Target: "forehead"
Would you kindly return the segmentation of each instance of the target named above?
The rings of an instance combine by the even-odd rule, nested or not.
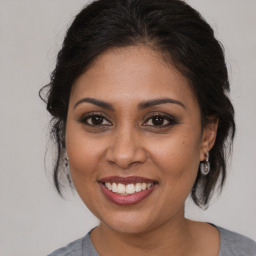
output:
[[[153,98],[163,98],[168,96],[177,100],[189,101],[191,103],[198,103],[188,81],[172,64],[168,63],[162,58],[161,54],[144,46],[130,46],[128,47],[110,49],[99,56],[85,73],[81,75],[73,86],[71,93],[71,100],[75,99],[78,100],[83,97],[96,97],[103,100],[114,102],[131,102],[147,100]]]

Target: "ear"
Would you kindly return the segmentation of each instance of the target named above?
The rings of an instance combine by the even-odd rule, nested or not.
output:
[[[207,123],[203,129],[203,131],[201,141],[200,160],[200,161],[204,161],[206,158],[207,153],[209,152],[214,145],[217,134],[217,132],[219,120],[216,116],[209,116],[211,117],[207,117]]]

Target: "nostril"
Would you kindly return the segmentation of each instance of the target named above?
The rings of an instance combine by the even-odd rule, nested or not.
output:
[[[117,141],[114,141],[111,147],[109,147],[106,153],[106,157],[107,161],[111,164],[115,164],[124,169],[129,168],[132,166],[145,162],[147,154],[146,153],[142,146],[138,143],[137,144],[135,138],[133,138],[132,141],[128,142],[127,140],[121,139]]]
[[[116,148],[113,150],[109,149],[106,155],[106,158],[109,163],[112,164],[118,165],[119,167],[124,169],[129,168],[132,166],[140,164],[144,162],[146,158],[146,154],[143,152],[138,152],[141,150],[137,149],[133,149],[120,150],[120,148]]]

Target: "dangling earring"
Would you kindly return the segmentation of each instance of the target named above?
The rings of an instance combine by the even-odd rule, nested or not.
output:
[[[66,175],[68,180],[71,186],[72,185],[73,185],[72,179],[70,173],[69,163],[69,159],[66,155],[65,159],[65,163]]]
[[[206,156],[206,160],[200,163],[200,170],[202,175],[204,176],[208,175],[208,174],[210,171],[210,166],[209,157],[209,153],[207,153]]]

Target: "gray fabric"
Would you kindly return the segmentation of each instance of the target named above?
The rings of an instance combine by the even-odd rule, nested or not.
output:
[[[77,240],[69,244],[65,247],[59,249],[55,251],[49,255],[47,256],[99,256],[94,247],[92,243],[90,238],[90,234],[88,233],[85,237]]]
[[[215,227],[219,230],[220,236],[220,251],[219,256],[256,256],[256,245],[255,241],[252,240],[247,237],[244,236],[234,232],[229,231],[223,228],[219,227]]]
[[[256,256],[256,242],[244,236],[237,233],[232,232],[220,227],[215,226],[218,230],[220,234],[220,249],[219,256]],[[64,247],[55,251],[47,256],[99,256],[92,243],[90,239],[90,232],[85,237],[75,241]]]

